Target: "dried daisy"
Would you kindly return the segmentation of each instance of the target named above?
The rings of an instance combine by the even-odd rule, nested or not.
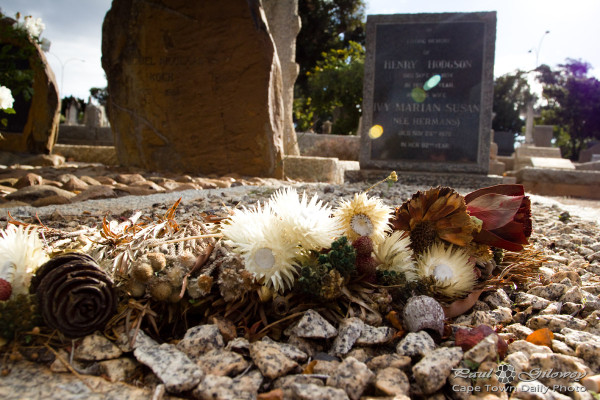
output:
[[[413,252],[410,247],[410,239],[403,231],[395,231],[385,238],[374,250],[375,256],[378,263],[377,269],[380,271],[387,271],[394,272],[398,274],[403,274],[407,281],[413,281],[417,280],[417,275],[413,257]]]
[[[274,193],[269,202],[271,207],[280,220],[288,229],[288,239],[293,242],[297,242],[306,250],[318,250],[328,247],[335,238],[340,236],[343,232],[339,220],[330,217],[331,213],[331,207],[323,204],[316,194],[309,200],[305,193],[300,197],[294,188],[281,189]]]
[[[388,222],[393,210],[389,207],[385,206],[380,199],[374,197],[368,198],[365,192],[359,194],[355,194],[354,199],[348,201],[342,200],[334,213],[334,217],[338,218],[348,239],[352,241],[361,236],[368,236],[376,243],[380,242],[385,238],[386,232],[389,228]]]
[[[14,298],[20,294],[27,294],[30,284],[32,276],[39,266],[43,264],[48,260],[48,256],[43,249],[43,243],[39,238],[36,228],[10,225],[4,230],[0,231],[0,280],[5,281],[4,285],[11,288],[11,293],[10,298]]]
[[[429,289],[435,294],[439,294],[448,299],[454,299],[463,297],[472,291],[474,287],[476,278],[473,269],[473,265],[469,260],[469,255],[462,249],[453,246],[445,247],[442,242],[438,242],[425,251],[418,260],[417,265],[417,272],[420,277],[426,281],[431,282],[433,286]]]
[[[449,187],[438,187],[423,192],[419,191],[413,195],[411,199],[405,202],[396,209],[392,224],[394,229],[409,232],[411,241],[411,247],[415,253],[420,254],[432,245],[439,239],[461,246],[467,245],[473,239],[472,234],[475,226],[467,210],[464,198],[458,193]]]
[[[246,270],[252,272],[258,280],[262,280],[264,285],[278,292],[292,287],[294,282],[296,273],[295,260],[302,252],[297,243],[288,240],[286,232],[289,231],[287,224],[279,220],[269,205],[265,204],[262,208],[260,204],[251,209],[236,210],[233,215],[222,223],[221,232],[233,249],[242,255]]]

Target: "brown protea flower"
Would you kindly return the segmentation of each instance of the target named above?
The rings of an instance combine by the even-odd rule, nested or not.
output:
[[[438,239],[461,246],[467,245],[472,239],[472,233],[475,226],[467,211],[464,199],[461,195],[451,188],[447,187],[437,187],[423,192],[419,191],[413,195],[411,199],[405,202],[395,210],[395,215],[392,220],[393,229],[409,232],[411,243],[411,247],[415,253],[420,254]]]

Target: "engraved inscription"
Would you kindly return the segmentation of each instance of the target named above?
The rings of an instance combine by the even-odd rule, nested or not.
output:
[[[479,123],[481,108],[481,86],[483,59],[483,23],[459,22],[455,23],[430,23],[380,24],[376,29],[372,115],[372,125],[380,125],[384,130],[380,138],[371,141],[371,160],[408,160],[434,162],[476,163],[478,155]]]

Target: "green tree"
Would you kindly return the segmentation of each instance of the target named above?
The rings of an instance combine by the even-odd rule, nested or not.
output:
[[[538,79],[543,86],[543,96],[547,101],[547,105],[543,107],[542,118],[542,123],[555,125],[559,128],[555,132],[563,155],[573,160],[578,160],[580,151],[590,142],[594,140],[600,140],[600,82],[596,78],[586,76],[591,68],[590,64],[581,60],[567,59],[565,64],[559,64],[557,69],[553,70],[545,64],[538,68]]]
[[[518,70],[513,73],[506,74],[496,78],[494,82],[493,110],[494,116],[492,123],[492,128],[496,131],[501,131],[517,133],[521,132],[525,122],[520,116],[521,112],[525,110],[528,102],[534,100],[526,76],[527,72]]]
[[[333,49],[343,49],[348,48],[351,41],[359,43],[364,45],[365,37],[365,0],[299,0],[298,9],[302,26],[296,41],[296,62],[300,65],[300,70],[296,85],[297,90],[300,96],[304,95],[308,89],[308,78],[306,74],[314,68],[323,55]]]
[[[108,97],[108,88],[106,87],[102,88],[94,87],[90,89],[90,94],[93,98],[97,100],[100,105],[106,106],[107,101]]]
[[[355,42],[350,42],[348,49],[332,49],[322,55],[323,59],[318,61],[316,66],[307,73],[307,93],[305,97],[296,98],[294,106],[298,130],[304,131],[320,127],[325,120],[333,121],[332,134],[355,134],[361,113],[362,95],[362,85],[365,53],[363,47]]]

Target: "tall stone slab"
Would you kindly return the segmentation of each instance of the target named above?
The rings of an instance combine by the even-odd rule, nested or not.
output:
[[[301,21],[298,11],[298,0],[262,0],[262,4],[265,10],[270,31],[274,39],[282,71],[283,85],[284,119],[284,149],[285,155],[300,155],[299,147],[293,119],[294,84],[299,73],[299,66],[296,62],[296,39],[301,27]]]
[[[28,104],[23,102],[21,98],[16,98],[14,107],[17,114],[6,116],[9,120],[8,128],[1,129],[4,140],[0,140],[0,150],[31,153],[50,154],[57,139],[60,116],[60,102],[58,88],[54,74],[48,63],[43,51],[38,44],[23,36],[16,37],[8,32],[15,20],[8,18],[0,20],[0,49],[12,48],[9,53],[21,48],[27,49],[28,59],[22,61],[23,70],[31,70],[33,74],[33,94]],[[11,119],[17,119],[16,123],[11,123]]]
[[[108,114],[113,131],[119,160],[122,164],[156,170],[211,174],[238,173],[244,175],[282,177],[283,127],[282,79],[275,46],[267,26],[264,13],[259,0],[191,1],[181,0],[114,0],[104,20],[102,46],[102,64],[107,76],[109,93]]]
[[[472,13],[372,15],[367,18],[367,31],[360,161],[361,168],[394,169],[401,171],[416,171],[487,174],[489,163],[493,91],[493,74],[496,22],[496,12]]]

